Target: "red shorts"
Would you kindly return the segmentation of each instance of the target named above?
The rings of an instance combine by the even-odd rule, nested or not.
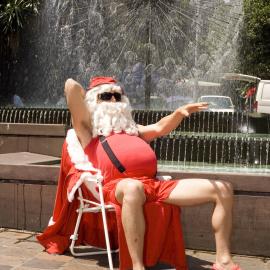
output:
[[[149,178],[145,177],[141,177],[143,178],[139,178],[133,179],[142,182],[144,186],[144,190],[146,198],[146,202],[161,202],[168,198],[168,197],[172,191],[178,183],[179,180],[175,180],[163,181]],[[106,203],[111,203],[115,204],[120,205],[115,196],[115,193],[117,185],[122,179],[117,179],[109,182],[104,185],[103,190],[104,195],[104,199]]]

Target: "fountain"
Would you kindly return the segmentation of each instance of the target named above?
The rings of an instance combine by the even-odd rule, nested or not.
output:
[[[24,99],[26,106],[51,107],[63,107],[63,84],[67,77],[73,77],[86,86],[90,77],[97,75],[113,75],[123,84],[134,108],[139,109],[168,109],[167,99],[182,96],[182,103],[193,101],[208,90],[197,82],[204,81],[211,81],[220,82],[222,73],[233,70],[235,66],[237,49],[237,39],[242,19],[241,13],[242,1],[238,0],[225,1],[221,0],[211,1],[153,0],[121,1],[98,0],[86,1],[51,1],[44,2],[39,17],[32,19],[37,21],[33,21],[24,32],[17,58],[13,65],[11,77],[17,78],[8,82],[5,88],[15,90],[18,95]],[[212,86],[210,92],[228,95],[227,90]],[[231,88],[229,92],[237,103],[235,92]],[[174,109],[175,105],[168,108]],[[27,49],[31,47],[31,52]]]
[[[176,178],[193,177],[204,177],[232,181],[236,190],[236,231],[233,237],[233,251],[237,253],[269,256],[270,244],[267,222],[265,216],[269,215],[269,201],[270,187],[269,183],[270,165],[269,151],[270,147],[270,117],[252,118],[249,113],[241,110],[242,101],[233,87],[228,87],[221,78],[223,73],[235,70],[238,35],[242,20],[242,0],[216,0],[212,1],[192,0],[188,1],[176,0],[155,0],[118,1],[112,0],[70,1],[52,0],[44,2],[38,21],[30,25],[23,35],[22,43],[10,77],[15,79],[8,82],[5,89],[16,89],[16,93],[23,99],[26,107],[18,108],[7,106],[0,107],[0,120],[1,134],[0,153],[7,153],[7,146],[14,152],[19,151],[21,144],[8,145],[11,139],[15,137],[13,126],[37,126],[40,130],[19,133],[16,140],[27,137],[31,152],[59,157],[60,151],[66,128],[70,127],[70,115],[65,106],[63,95],[63,83],[70,76],[87,86],[89,78],[96,75],[113,75],[120,81],[129,97],[134,110],[134,119],[141,124],[152,124],[183,103],[196,101],[199,96],[206,94],[230,95],[236,107],[236,112],[203,112],[194,114],[188,118],[173,132],[164,138],[155,140],[151,145],[157,154],[160,171]],[[210,250],[214,248],[210,224],[204,221],[204,216],[210,216],[211,209],[208,207],[183,210],[183,216],[187,247]],[[27,173],[26,167],[20,168],[32,180],[21,179],[16,175],[2,177],[2,184],[13,190],[12,194],[35,184],[39,194],[47,194],[54,189],[57,174],[44,176],[47,172],[55,170],[57,161],[50,160],[51,164],[31,165],[35,178]],[[25,229],[42,230],[53,205],[35,196],[35,201],[40,201],[40,208],[35,210],[41,219],[36,223],[26,224],[26,217],[22,225],[15,216],[14,222],[2,220],[2,224]],[[203,219],[199,225],[194,218]],[[43,175],[38,177],[38,170],[42,170]],[[256,220],[249,220],[252,215]],[[28,212],[25,207],[25,217]],[[41,136],[42,129],[45,135]]]
[[[268,135],[270,131],[270,117],[266,117],[261,119],[254,119],[244,112],[230,113],[225,112],[217,113],[205,111],[191,115],[191,117],[185,119],[179,127],[165,138],[159,138],[151,144],[156,153],[161,166],[168,166],[174,168],[184,168],[196,165],[201,169],[213,169],[213,166],[207,166],[215,163],[215,169],[224,170],[228,169],[236,171],[240,169],[248,169],[252,171],[256,171],[256,167],[261,172],[270,172],[270,160],[269,155],[270,139]],[[70,112],[66,109],[52,108],[14,108],[0,107],[0,123],[7,123],[44,124],[60,124],[69,127],[71,126]],[[140,124],[145,125],[154,123],[171,112],[167,111],[147,111],[135,110],[133,114],[135,121]]]

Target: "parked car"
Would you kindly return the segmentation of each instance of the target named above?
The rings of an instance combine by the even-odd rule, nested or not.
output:
[[[198,100],[198,102],[206,102],[209,104],[208,111],[223,112],[233,112],[235,111],[235,107],[230,97],[228,96],[210,95],[204,95],[206,96],[201,96]]]

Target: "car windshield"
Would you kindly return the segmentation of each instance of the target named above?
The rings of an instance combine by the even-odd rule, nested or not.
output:
[[[222,97],[201,97],[201,99],[200,101],[204,102],[208,102],[209,104],[209,108],[231,108],[232,106],[232,104],[230,98]]]

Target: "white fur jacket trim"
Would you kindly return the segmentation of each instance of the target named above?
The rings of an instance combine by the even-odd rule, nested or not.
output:
[[[74,129],[70,129],[67,133],[66,139],[67,145],[67,149],[72,162],[77,170],[88,171],[90,170],[94,172],[99,172],[101,171],[95,168],[94,168],[92,164],[89,160],[87,155],[85,154],[83,149],[76,134]]]
[[[94,168],[92,164],[89,160],[87,155],[85,154],[83,149],[79,141],[74,129],[70,129],[67,133],[66,139],[67,145],[67,150],[72,163],[73,163],[75,168],[80,171],[83,171],[80,176],[76,183],[68,194],[68,201],[71,202],[73,201],[75,193],[80,186],[84,183],[94,196],[98,200],[100,200],[100,196],[96,189],[98,183],[102,182],[103,178],[99,169]]]

